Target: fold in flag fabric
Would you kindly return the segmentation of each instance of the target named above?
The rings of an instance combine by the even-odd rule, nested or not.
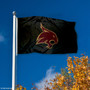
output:
[[[49,54],[57,54],[72,53],[76,53],[77,51],[77,35],[74,28],[75,28],[75,22],[70,22],[58,19],[44,17],[36,16],[31,16],[33,17],[18,18],[18,54],[22,54],[35,52]]]

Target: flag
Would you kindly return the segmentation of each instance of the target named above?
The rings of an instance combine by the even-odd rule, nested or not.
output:
[[[76,32],[74,28],[75,28],[75,22],[71,22],[58,19],[45,17],[37,16],[34,16],[30,17],[18,18],[18,54],[22,54],[35,52],[49,54],[57,54],[72,53],[76,53],[77,51],[77,36]]]

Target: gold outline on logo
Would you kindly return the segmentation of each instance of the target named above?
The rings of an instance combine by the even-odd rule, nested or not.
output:
[[[58,42],[58,38],[56,34],[57,33],[52,32],[54,31],[49,30],[42,25],[42,23],[40,23],[40,28],[41,28],[43,32],[41,32],[38,36],[36,40],[36,45],[39,44],[47,44],[47,46],[46,47],[50,49],[54,46],[53,45],[57,44]],[[44,38],[45,37],[39,38],[39,36],[44,32],[51,32],[55,34],[57,39],[57,43],[56,43],[51,44],[50,42],[55,40],[52,39],[48,42],[53,46],[51,47],[50,48],[47,42],[47,40],[46,40],[43,42],[39,42],[40,40]],[[42,29],[43,27],[44,29],[45,30]],[[53,37],[54,37],[54,36],[53,35]]]

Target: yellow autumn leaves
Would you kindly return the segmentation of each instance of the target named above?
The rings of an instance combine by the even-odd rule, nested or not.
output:
[[[90,67],[88,65],[88,56],[84,56],[84,54],[82,57],[78,58],[79,57],[74,57],[74,61],[71,57],[68,57],[67,62],[68,70],[69,72],[67,73],[72,73],[75,80],[75,82],[73,82],[73,86],[72,86],[71,90],[90,90],[90,68],[89,70]]]
[[[26,88],[24,88],[24,87],[20,85],[16,85],[16,86],[15,90],[26,90]]]
[[[51,80],[48,84],[48,80],[46,83],[50,86],[46,87],[46,85],[44,90],[90,90],[90,67],[88,61],[89,59],[87,58],[89,57],[82,54],[83,55],[79,58],[80,57],[75,57],[74,55],[74,58],[70,57],[71,56],[68,56],[67,61],[67,66],[66,68],[68,69],[61,69],[61,74],[58,74],[58,72],[53,80]],[[37,90],[41,90],[39,89],[37,88]]]

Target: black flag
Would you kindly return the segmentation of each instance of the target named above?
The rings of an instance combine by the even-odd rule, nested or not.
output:
[[[70,22],[58,19],[44,17],[36,16],[32,16],[34,17],[18,18],[18,52],[19,54],[28,53],[36,52],[50,54],[57,54],[72,53],[76,53],[77,51],[77,36],[74,28],[75,26],[75,22]]]

